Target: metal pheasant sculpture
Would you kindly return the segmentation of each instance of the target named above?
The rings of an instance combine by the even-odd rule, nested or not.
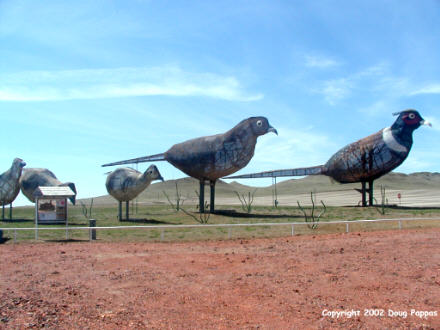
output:
[[[20,185],[22,193],[32,202],[35,203],[35,196],[33,195],[36,189],[40,186],[68,186],[76,194],[68,199],[75,205],[77,192],[74,182],[69,182],[63,183],[57,179],[54,173],[47,169],[43,168],[27,168],[23,170],[23,173],[20,179]]]
[[[0,203],[2,206],[2,218],[4,221],[4,209],[5,205],[10,204],[10,219],[12,219],[12,203],[18,195],[20,190],[19,181],[23,168],[26,164],[23,160],[19,158],[15,158],[10,169],[0,175]]]
[[[253,156],[258,137],[269,132],[277,133],[276,129],[273,128],[265,117],[252,117],[242,121],[234,127],[225,133],[193,139],[173,145],[169,150],[164,153],[122,161],[106,164],[101,166],[109,166],[134,163],[157,161],[167,161],[188,175],[200,180],[199,208],[200,212],[204,212],[204,189],[205,181],[209,181],[211,189],[210,202],[210,211],[214,213],[215,186],[216,180],[220,178],[235,172],[247,165]]]
[[[416,110],[409,109],[393,114],[399,116],[391,127],[387,127],[376,133],[348,145],[341,149],[336,153],[323,165],[311,167],[279,170],[271,171],[227,177],[227,179],[295,176],[316,175],[320,174],[328,176],[341,183],[350,183],[361,182],[362,186],[362,205],[366,207],[366,184],[368,181],[369,205],[373,205],[373,181],[396,168],[406,159],[410,151],[413,141],[412,132],[422,125],[427,125],[432,126],[429,122],[424,120]]]
[[[130,168],[119,168],[109,174],[106,181],[106,187],[109,194],[119,201],[119,220],[122,221],[122,202],[126,201],[126,220],[129,220],[129,201],[135,198],[150,185],[153,180],[160,180],[164,181],[159,171],[155,165],[152,165],[143,173]]]

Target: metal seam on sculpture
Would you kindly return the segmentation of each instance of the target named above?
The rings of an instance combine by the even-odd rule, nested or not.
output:
[[[408,150],[405,146],[401,145],[394,137],[392,133],[392,131],[390,127],[385,127],[387,128],[384,128],[382,133],[383,139],[386,145],[391,149],[397,152],[399,152],[406,153]]]

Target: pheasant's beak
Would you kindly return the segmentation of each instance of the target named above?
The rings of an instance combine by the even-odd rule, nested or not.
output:
[[[271,126],[269,126],[268,132],[272,132],[276,134],[277,136],[278,134],[278,133],[276,129]]]
[[[164,178],[161,176],[159,176],[158,180],[162,180],[160,181],[164,182]]]
[[[426,125],[432,127],[432,125],[429,121],[425,120],[422,120],[420,123],[420,125]]]

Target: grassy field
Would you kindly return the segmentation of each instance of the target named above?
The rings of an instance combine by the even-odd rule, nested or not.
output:
[[[225,227],[185,228],[145,228],[98,230],[97,235],[99,241],[176,241],[221,239],[286,236],[291,235],[292,225],[274,226]],[[184,206],[185,211],[177,211],[167,204],[162,203],[157,205],[141,205],[131,207],[130,221],[124,221],[120,222],[117,218],[117,204],[93,206],[91,218],[96,219],[97,227],[129,226],[192,225],[199,224],[201,217],[194,206]],[[305,225],[295,225],[294,231],[296,235],[303,235],[345,232],[345,224],[325,224],[330,221],[370,219],[384,219],[425,218],[440,219],[440,209],[434,208],[407,208],[395,207],[385,207],[383,215],[381,208],[371,207],[366,208],[356,207],[327,207],[326,212],[320,217],[317,229],[312,229]],[[249,214],[240,207],[236,206],[218,206],[216,214],[211,214],[207,220],[208,224],[282,223],[305,222],[304,213],[297,207],[271,207],[255,206]],[[69,229],[68,233],[64,230],[39,230],[39,241],[62,241],[68,237],[70,241],[79,241],[88,240],[90,233],[86,230],[79,230]],[[16,207],[14,212],[12,221],[0,221],[0,228],[34,228],[34,207]],[[398,223],[393,221],[376,223],[350,224],[350,231],[382,230],[398,228]],[[71,228],[88,226],[89,222],[83,214],[81,206],[69,206],[69,224]],[[3,237],[9,239],[7,243],[27,241],[34,241],[35,235],[34,231],[10,231],[4,230]],[[409,228],[433,226],[440,226],[440,220],[434,221],[401,221],[402,228]],[[65,228],[65,225],[40,225],[39,228]],[[323,206],[318,206],[315,211],[315,217],[321,212]],[[305,208],[305,212],[310,215],[311,207]]]

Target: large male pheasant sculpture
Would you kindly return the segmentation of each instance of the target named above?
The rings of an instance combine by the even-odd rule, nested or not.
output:
[[[265,117],[252,117],[242,121],[224,134],[220,134],[193,139],[173,145],[169,150],[164,153],[122,161],[106,164],[101,166],[107,166],[154,161],[167,161],[188,175],[200,180],[199,208],[200,212],[204,212],[204,189],[205,181],[209,181],[211,186],[210,207],[210,211],[214,212],[215,184],[217,179],[233,173],[247,165],[253,156],[258,137],[269,132],[277,133],[276,129],[273,128]]]
[[[362,182],[362,205],[366,207],[366,184],[368,181],[369,205],[373,205],[373,181],[396,168],[407,158],[413,143],[412,132],[422,125],[427,125],[432,126],[429,122],[424,120],[416,110],[409,109],[393,114],[399,116],[391,127],[387,127],[374,134],[359,140],[346,146],[333,155],[324,165],[304,168],[288,169],[271,171],[227,177],[227,179],[246,178],[280,177],[285,176],[296,176],[315,175],[322,174],[328,176],[341,183],[349,183]]]

